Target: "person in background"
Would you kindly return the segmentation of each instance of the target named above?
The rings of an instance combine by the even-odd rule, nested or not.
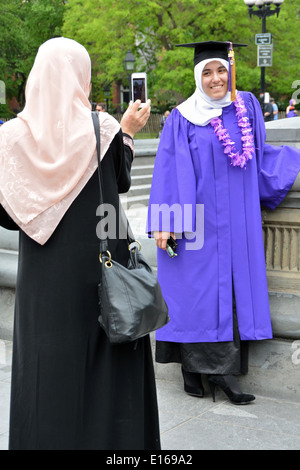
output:
[[[286,109],[286,116],[287,118],[296,117],[298,115],[296,109],[295,111],[295,106],[296,102],[295,99],[291,99],[287,108]]]
[[[275,147],[265,143],[266,131],[260,104],[251,92],[236,92],[234,48],[241,46],[227,42],[209,41],[179,45],[194,48],[194,72],[196,87],[194,94],[172,111],[164,126],[155,161],[149,204],[147,231],[150,237],[156,237],[158,277],[169,310],[170,322],[156,333],[156,362],[181,364],[185,392],[200,398],[205,395],[201,375],[206,374],[214,401],[216,387],[220,387],[232,403],[239,405],[253,402],[255,395],[242,392],[236,376],[248,371],[248,342],[273,338],[272,334],[261,218],[261,204],[273,209],[281,202],[291,187],[300,169],[300,149],[285,146]],[[169,256],[169,243],[170,235],[177,240],[176,256]]]
[[[48,41],[40,47],[26,85],[26,104],[23,112],[0,128],[0,224],[7,229],[19,230],[19,266],[16,285],[9,448],[13,450],[136,450],[161,448],[154,371],[149,335],[141,339],[135,344],[111,345],[99,323],[98,285],[101,278],[99,258],[99,240],[96,233],[99,192],[98,165],[95,136],[89,99],[91,87],[91,60],[85,48],[71,39],[57,38]],[[107,113],[99,113],[104,200],[119,213],[119,194],[129,190],[131,180],[130,173],[134,154],[133,137],[146,123],[150,114],[150,101],[138,112],[140,101],[131,104],[119,123]],[[127,265],[129,254],[127,240],[119,238],[108,239],[110,253],[120,264]],[[116,234],[120,233],[118,214],[116,220]]]
[[[4,123],[1,119],[0,122],[0,128]]]
[[[96,107],[96,111],[101,112],[105,112],[105,106],[103,104],[99,103],[97,103]]]
[[[166,120],[170,113],[171,112],[167,110],[167,112],[166,110],[160,121],[160,126],[161,130],[162,130],[166,121]]]
[[[275,102],[274,98],[270,98],[270,101],[272,105],[273,109],[273,120],[278,120],[278,107],[276,103]]]
[[[166,120],[170,113],[170,111],[166,110],[160,121],[160,130],[159,135],[160,137],[163,128],[165,124]]]
[[[273,107],[271,103],[272,102],[265,102],[264,105],[264,118],[265,122],[267,122],[272,121],[274,116],[273,111]]]

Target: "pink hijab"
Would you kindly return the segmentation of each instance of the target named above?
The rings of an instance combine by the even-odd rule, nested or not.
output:
[[[50,237],[65,213],[97,168],[96,142],[91,115],[91,106],[88,99],[90,90],[91,74],[91,63],[89,55],[85,48],[73,40],[64,38],[56,38],[48,41],[40,47],[26,85],[26,106],[16,119],[9,121],[0,128],[0,202],[15,222],[32,238],[43,245]],[[119,123],[107,113],[100,113],[101,145],[101,159],[104,155],[120,127]]]

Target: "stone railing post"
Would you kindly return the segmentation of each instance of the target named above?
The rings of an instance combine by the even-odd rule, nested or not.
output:
[[[269,293],[272,321],[274,336],[296,340],[300,338],[300,174],[299,174],[290,192],[279,206],[273,211],[262,207],[262,219]],[[273,145],[289,145],[300,148],[300,117],[298,118],[286,119],[267,123],[267,142]]]

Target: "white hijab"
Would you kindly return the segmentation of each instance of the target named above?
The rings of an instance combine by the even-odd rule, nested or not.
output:
[[[177,107],[180,112],[187,120],[196,125],[203,126],[207,125],[212,119],[221,115],[222,113],[222,108],[229,106],[231,103],[231,93],[228,91],[222,99],[218,100],[214,100],[204,93],[202,86],[202,74],[203,70],[208,63],[214,61],[219,61],[228,70],[229,66],[226,60],[218,58],[212,58],[201,61],[194,67],[194,74],[197,87],[193,95]]]

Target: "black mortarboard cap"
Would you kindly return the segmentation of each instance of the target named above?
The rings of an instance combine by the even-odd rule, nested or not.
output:
[[[233,48],[238,47],[245,47],[248,45],[246,44],[231,43],[230,41],[220,42],[222,41],[207,41],[203,42],[199,42],[183,44],[177,44],[176,47],[183,47],[194,48],[194,67],[200,62],[207,59],[211,59],[218,58],[226,60],[229,62],[229,91],[231,91],[231,97],[234,102],[235,96],[235,63],[234,52]]]
[[[228,61],[229,48],[230,49],[237,47],[246,47],[247,44],[232,43],[228,41],[224,42],[218,41],[206,41],[204,42],[199,42],[183,44],[177,44],[176,47],[183,47],[194,48],[194,67],[203,60],[217,58],[221,58]]]

